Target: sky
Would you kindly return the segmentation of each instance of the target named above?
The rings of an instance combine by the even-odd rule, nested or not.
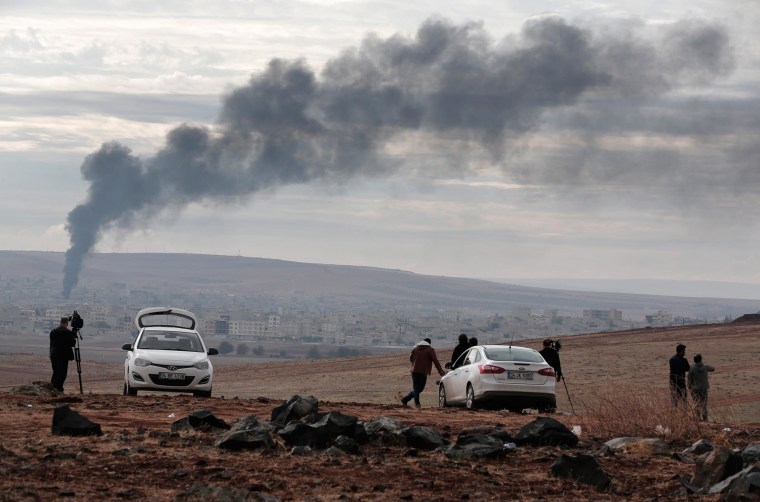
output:
[[[407,270],[422,274],[481,278],[656,279],[760,284],[760,265],[757,260],[760,171],[760,6],[758,0],[490,1],[231,0],[203,1],[0,1],[0,250],[68,251],[63,291],[74,289],[90,252],[171,252],[234,255]]]

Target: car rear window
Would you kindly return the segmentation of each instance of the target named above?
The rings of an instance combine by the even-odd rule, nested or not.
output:
[[[144,333],[139,342],[137,348],[141,349],[158,350],[169,350],[195,352],[203,352],[203,347],[197,334],[193,333],[183,333],[167,331],[150,331]]]
[[[499,347],[497,348],[490,348],[485,350],[486,357],[491,360],[496,361],[510,361],[533,362],[544,362],[543,358],[538,352],[531,349],[512,347]]]

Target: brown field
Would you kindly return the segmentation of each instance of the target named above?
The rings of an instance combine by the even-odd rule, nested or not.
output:
[[[493,411],[436,408],[434,377],[423,395],[423,410],[401,408],[397,395],[410,389],[406,351],[402,353],[346,359],[281,361],[250,365],[216,364],[214,395],[210,400],[171,394],[122,397],[122,364],[82,359],[84,396],[79,396],[76,370],[72,362],[65,397],[29,397],[9,392],[11,385],[49,379],[49,363],[43,356],[27,354],[1,354],[0,364],[0,424],[5,435],[0,450],[0,500],[45,500],[61,496],[76,500],[145,499],[170,501],[194,484],[241,488],[256,500],[362,500],[572,499],[585,500],[678,499],[687,497],[677,478],[692,475],[694,466],[666,456],[656,457],[642,453],[621,457],[600,457],[600,463],[613,477],[613,487],[602,493],[571,481],[552,478],[547,469],[563,451],[555,447],[524,448],[503,460],[452,461],[439,452],[423,451],[410,454],[407,447],[367,447],[361,457],[292,456],[287,453],[225,453],[213,448],[211,439],[196,436],[162,439],[155,433],[168,432],[171,422],[196,409],[207,408],[229,422],[251,413],[268,420],[272,408],[295,394],[316,396],[320,401],[320,411],[340,411],[365,420],[380,416],[396,417],[408,425],[428,425],[454,438],[465,427],[497,424],[513,433],[536,416]],[[563,338],[562,361],[571,403],[563,385],[558,386],[558,412],[554,417],[569,426],[584,425],[581,446],[565,453],[595,452],[606,437],[588,429],[584,410],[597,404],[601,396],[617,395],[665,396],[667,392],[667,361],[678,342],[686,343],[689,360],[697,352],[718,369],[711,377],[711,422],[700,427],[702,437],[718,437],[733,448],[760,441],[760,363],[757,358],[760,336],[760,324],[728,324],[591,334]],[[50,435],[52,409],[63,402],[101,425],[105,434],[102,438],[64,438]],[[672,439],[673,451],[678,451],[700,437]],[[438,347],[439,359],[447,360],[451,348]],[[520,344],[538,348],[538,340]],[[728,426],[732,432],[728,439],[721,430]],[[138,427],[148,431],[147,435],[135,434]],[[71,460],[60,452],[76,453]]]

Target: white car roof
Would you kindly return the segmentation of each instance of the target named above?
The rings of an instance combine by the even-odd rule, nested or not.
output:
[[[135,324],[139,330],[145,327],[166,327],[183,328],[193,330],[197,327],[197,317],[191,312],[183,309],[167,307],[151,307],[140,310],[137,314],[135,320]]]

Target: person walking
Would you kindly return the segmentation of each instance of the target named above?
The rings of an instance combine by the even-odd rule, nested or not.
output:
[[[690,366],[685,356],[686,347],[683,343],[676,346],[676,354],[669,359],[669,369],[670,367],[669,383],[672,402],[674,406],[686,406],[688,402],[686,383],[686,374],[690,371]]]
[[[549,365],[554,369],[555,373],[556,381],[560,381],[562,377],[561,363],[558,351],[553,348],[551,339],[545,339],[543,342],[543,348],[539,352]]]
[[[451,369],[461,366],[462,360],[457,365],[457,361],[464,352],[470,347],[468,337],[465,333],[461,333],[458,338],[458,345],[454,349],[452,353],[451,360]]]
[[[714,367],[703,363],[701,354],[698,354],[693,357],[694,365],[688,370],[688,386],[698,414],[702,421],[708,421],[707,406],[709,384],[708,377],[708,373],[716,371]]]
[[[408,407],[408,402],[413,399],[417,409],[421,407],[419,396],[424,389],[426,384],[427,378],[432,372],[432,366],[435,365],[441,377],[446,373],[442,368],[438,359],[435,351],[432,347],[430,338],[425,338],[424,340],[416,344],[410,355],[412,383],[413,390],[401,399],[403,405]]]
[[[63,386],[67,376],[69,361],[74,359],[72,348],[76,345],[76,335],[68,327],[68,317],[61,317],[59,326],[54,329],[50,332],[50,345],[49,354],[52,366],[52,372],[51,383],[54,388],[61,392],[64,390]]]

